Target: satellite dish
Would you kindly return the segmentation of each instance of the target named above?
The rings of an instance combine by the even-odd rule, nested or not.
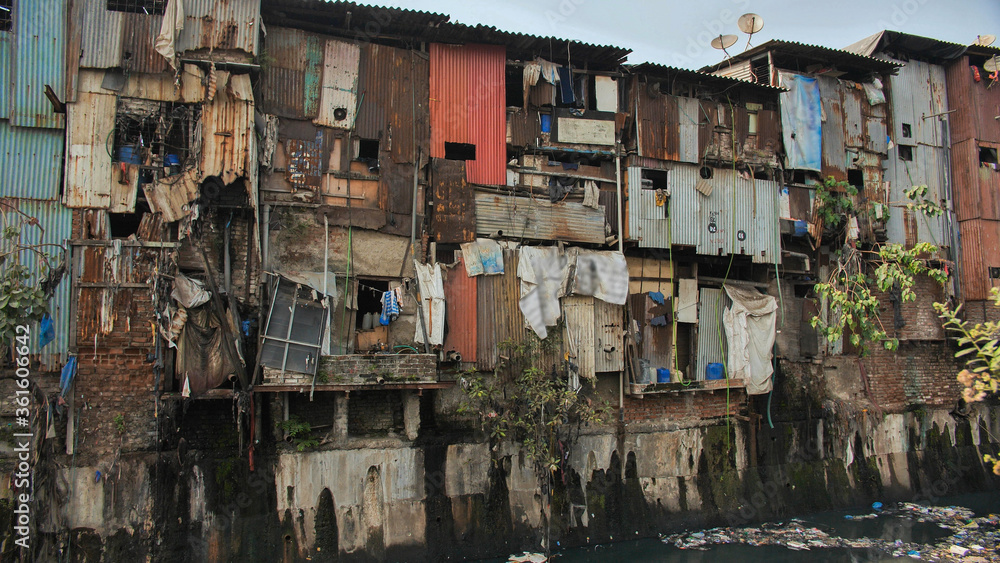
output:
[[[725,51],[729,47],[733,45],[737,42],[738,38],[736,35],[728,34],[726,35],[721,35],[711,40],[711,46],[716,49]]]
[[[991,34],[984,35],[978,35],[976,41],[972,44],[980,46],[989,46],[993,44],[996,40],[996,36]]]
[[[751,35],[760,31],[761,31],[764,22],[762,17],[755,13],[745,13],[738,20],[738,26],[743,32]]]
[[[1000,67],[1000,57],[995,55],[983,63],[983,68],[987,71],[991,73],[996,73]]]

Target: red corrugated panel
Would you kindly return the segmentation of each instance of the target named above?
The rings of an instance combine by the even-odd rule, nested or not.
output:
[[[960,227],[962,250],[962,273],[963,299],[973,301],[988,299],[990,290],[999,280],[992,280],[989,275],[989,268],[995,268],[1000,267],[1000,221],[974,219],[961,222]]]
[[[467,143],[476,145],[476,160],[467,162],[467,180],[471,183],[501,185],[506,184],[506,163],[505,78],[505,47],[496,45],[448,45],[432,43],[430,53],[431,157],[441,158],[445,157],[445,142]]]
[[[464,266],[464,261],[460,258],[456,267],[447,271],[444,285],[447,325],[444,346],[445,351],[455,351],[462,355],[462,362],[477,362],[477,277],[469,277]]]

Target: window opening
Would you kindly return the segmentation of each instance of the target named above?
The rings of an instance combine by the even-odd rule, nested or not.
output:
[[[506,78],[505,82],[506,88],[506,93],[505,98],[507,107],[523,107],[524,103],[524,93],[523,70],[522,68],[508,66],[506,70]]]
[[[1000,279],[1000,267],[988,267],[988,271],[990,279]]]
[[[903,161],[913,161],[912,147],[904,145],[898,145],[899,153],[899,159]]]
[[[751,66],[751,71],[754,82],[760,84],[770,84],[770,67],[767,56],[760,57],[752,61]]]
[[[0,0],[0,32],[9,32],[13,31],[13,0]]]
[[[316,291],[277,276],[271,295],[271,304],[264,333],[261,355],[261,365],[278,369],[313,375],[316,371],[328,314],[323,302],[312,298]]]
[[[997,171],[998,167],[998,151],[996,148],[979,146],[979,156],[980,166],[989,167]]]
[[[902,136],[906,138],[911,138],[912,136],[912,128],[911,124],[906,123],[902,123]]]
[[[445,159],[454,160],[466,160],[464,161],[476,160],[476,147],[474,144],[462,143],[455,143],[445,142]]]
[[[389,290],[389,282],[370,279],[358,279],[356,329],[369,330],[381,326],[379,320],[382,310],[381,300],[383,293]]]
[[[110,233],[112,238],[126,238],[131,235],[137,234],[139,229],[143,213],[139,212],[133,213],[108,213],[108,217],[110,226]]]
[[[134,13],[150,15],[163,15],[167,4],[169,0],[107,0],[106,7],[108,11],[113,11]]]
[[[379,159],[380,143],[378,139],[360,139],[358,145],[358,154],[356,160],[367,164],[370,172],[379,172]]]
[[[855,169],[847,169],[847,180],[850,185],[858,189],[859,193],[863,191],[864,185],[863,171]]]
[[[201,113],[200,105],[121,98],[119,102],[114,135],[113,158],[115,162],[139,165],[143,171],[141,182],[149,183],[156,177],[178,174],[193,164],[196,125]]]
[[[644,169],[642,172],[642,189],[662,189],[664,190],[668,189],[668,171],[662,170],[652,170]]]
[[[699,171],[700,177],[703,179],[711,179],[713,176],[713,169],[707,166],[702,166]]]

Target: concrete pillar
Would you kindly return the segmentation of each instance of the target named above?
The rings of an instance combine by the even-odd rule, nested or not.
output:
[[[402,391],[403,395],[403,409],[404,427],[407,439],[414,440],[418,437],[420,426],[420,399],[416,391],[410,390]]]
[[[345,441],[348,436],[348,405],[349,393],[336,393],[334,406],[333,435],[334,440],[339,441]]]

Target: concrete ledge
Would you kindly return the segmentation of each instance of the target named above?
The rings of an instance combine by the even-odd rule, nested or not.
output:
[[[745,384],[743,379],[723,379],[719,380],[712,380],[692,381],[688,383],[666,383],[630,384],[629,389],[632,396],[641,396],[645,394],[682,393],[689,392],[707,391],[711,392],[733,388],[744,388]]]

